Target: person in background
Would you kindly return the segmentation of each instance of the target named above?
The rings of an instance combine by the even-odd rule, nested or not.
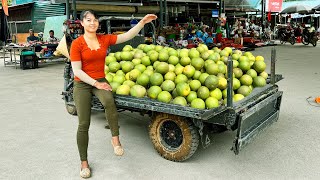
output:
[[[31,35],[27,37],[27,42],[31,44],[39,41],[39,38],[34,35],[34,30],[33,29],[29,29],[29,35]]]
[[[47,38],[47,42],[54,42],[58,41],[58,38],[54,37],[54,32],[55,31],[51,30],[49,32],[49,37]]]
[[[105,109],[105,115],[111,130],[111,143],[113,147],[114,154],[118,156],[122,156],[124,151],[120,142],[119,137],[118,114],[114,99],[112,92],[112,88],[107,81],[105,77],[104,66],[105,68],[105,59],[109,46],[125,42],[135,37],[147,23],[157,19],[157,16],[153,14],[149,14],[139,21],[139,23],[123,34],[117,35],[107,34],[105,35],[97,34],[97,30],[99,26],[99,21],[97,15],[91,10],[86,10],[81,13],[80,18],[81,24],[84,28],[85,33],[73,41],[70,50],[70,58],[73,72],[75,77],[74,80],[74,89],[73,94],[78,116],[79,122],[77,133],[77,142],[81,163],[80,176],[84,178],[89,178],[91,175],[91,170],[88,163],[87,154],[89,139],[88,133],[90,124],[91,108],[92,96],[95,95],[101,102]]]

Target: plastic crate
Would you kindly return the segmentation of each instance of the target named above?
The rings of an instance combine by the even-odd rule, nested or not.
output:
[[[38,68],[38,57],[34,54],[26,55],[22,55],[21,53],[20,58],[20,68],[24,70],[25,69],[33,69]]]

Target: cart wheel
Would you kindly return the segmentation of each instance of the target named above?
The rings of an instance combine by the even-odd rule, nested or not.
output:
[[[155,148],[160,155],[164,158],[171,161],[181,162],[188,159],[194,154],[198,147],[199,143],[199,135],[197,130],[193,123],[182,118],[181,117],[167,114],[158,114],[152,121],[149,127],[149,135]]]
[[[69,114],[73,115],[77,115],[77,113],[76,106],[68,104],[66,104],[66,109]]]

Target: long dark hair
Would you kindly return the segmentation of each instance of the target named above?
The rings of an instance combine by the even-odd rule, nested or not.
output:
[[[89,14],[92,14],[97,20],[98,18],[98,17],[96,13],[92,10],[85,10],[81,12],[80,16],[80,20],[83,21],[85,17]]]

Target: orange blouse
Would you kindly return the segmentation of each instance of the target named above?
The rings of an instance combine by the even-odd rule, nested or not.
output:
[[[108,47],[115,44],[117,40],[117,35],[98,35],[97,33],[97,38],[100,45],[100,48],[96,50],[91,50],[86,43],[85,39],[84,39],[83,35],[79,37],[75,40],[72,43],[70,51],[70,56],[71,62],[81,61],[82,63],[82,70],[88,75],[92,78],[96,80],[105,77],[104,69],[105,63],[105,58],[107,54]],[[81,80],[77,77],[73,78],[77,81]]]

